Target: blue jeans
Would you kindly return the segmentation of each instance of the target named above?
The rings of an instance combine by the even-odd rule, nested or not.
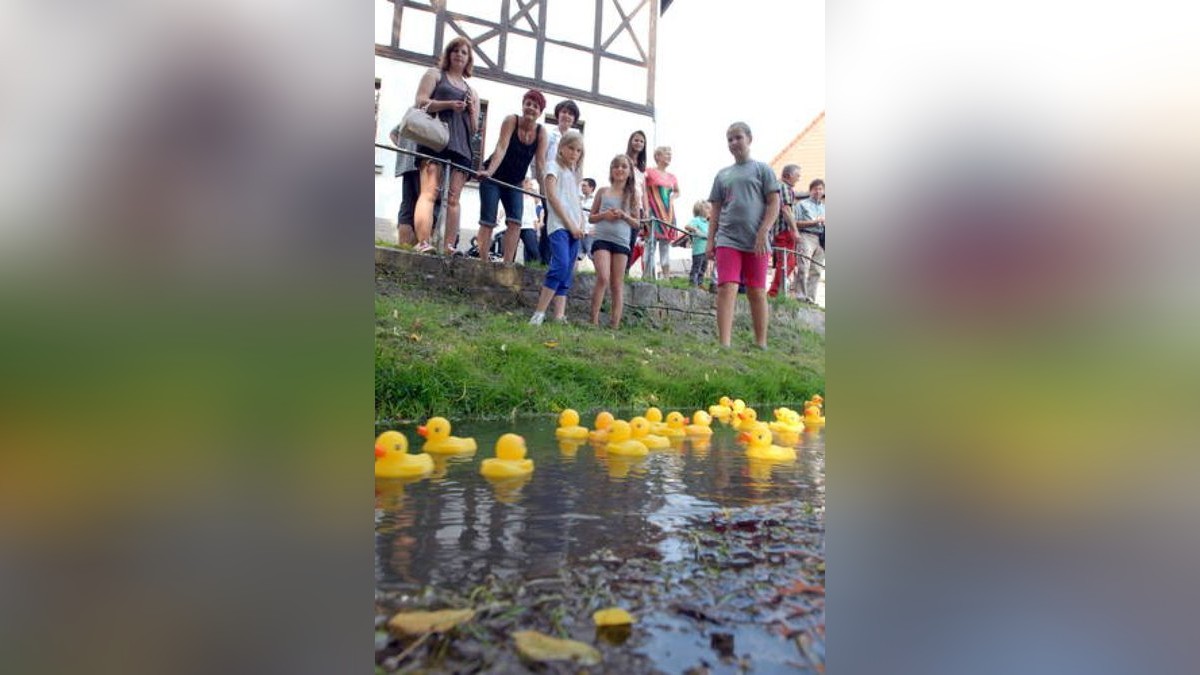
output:
[[[574,268],[580,245],[580,241],[572,237],[569,231],[561,229],[550,234],[548,238],[551,253],[548,272],[545,277],[544,286],[555,291],[555,295],[566,296],[572,285]]]
[[[536,231],[532,229],[522,229],[520,232],[521,241],[524,246],[524,261],[527,266],[532,262],[543,262],[540,257],[539,250],[539,243]]]

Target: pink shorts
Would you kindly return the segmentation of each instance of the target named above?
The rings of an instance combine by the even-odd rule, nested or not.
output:
[[[765,289],[768,265],[769,255],[742,251],[727,247],[716,247],[715,256],[718,285],[729,283],[743,283],[749,288]]]

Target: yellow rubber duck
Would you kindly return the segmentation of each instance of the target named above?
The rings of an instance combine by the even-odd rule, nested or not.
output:
[[[434,465],[432,458],[429,454],[423,453],[413,455],[408,453],[408,442],[406,437],[398,431],[391,430],[380,433],[375,442],[375,478],[412,478],[426,475],[433,471]]]
[[[590,431],[588,437],[590,441],[597,443],[606,443],[608,439],[609,428],[615,418],[609,411],[600,411],[596,416],[594,423],[594,429]]]
[[[802,432],[804,428],[800,415],[793,410],[783,407],[775,410],[775,420],[768,425],[772,431],[781,434],[798,434]]]
[[[747,452],[747,457],[759,460],[768,460],[783,461],[794,460],[796,457],[795,448],[773,445],[771,431],[766,424],[757,424],[747,430],[742,431],[739,435],[739,440],[748,443]]]
[[[567,408],[560,413],[559,420],[559,425],[554,433],[558,439],[585,440],[590,436],[587,428],[579,425],[580,417],[577,411],[573,409]]]
[[[636,416],[629,421],[632,432],[633,439],[642,442],[648,449],[665,449],[670,447],[670,441],[666,437],[650,433],[650,422],[645,418],[640,416]]]
[[[649,423],[649,429],[651,434],[662,435],[666,427],[662,411],[658,408],[653,406],[648,408],[643,416]],[[636,438],[636,430],[635,435]]]
[[[604,448],[607,454],[622,456],[643,456],[649,453],[645,444],[632,438],[632,429],[629,422],[622,420],[614,420],[609,429],[609,439]]]
[[[811,405],[806,407],[803,419],[803,424],[806,429],[816,429],[825,426],[825,417],[821,413],[821,408],[817,405]]]
[[[450,436],[451,426],[449,421],[442,417],[434,417],[427,420],[426,424],[417,428],[418,434],[427,439],[422,449],[426,452],[446,454],[473,452],[477,450],[476,441],[472,438],[462,438]]]
[[[690,437],[700,436],[703,437],[710,437],[713,432],[711,428],[711,415],[702,410],[696,410],[691,417],[691,423],[684,427],[685,433]]]
[[[712,418],[723,419],[728,419],[732,412],[732,400],[727,396],[722,396],[717,404],[710,405],[708,409],[708,413]]]
[[[744,407],[732,417],[731,426],[739,431],[751,429],[754,425],[758,423],[756,411],[752,408]]]
[[[533,461],[525,458],[526,452],[526,445],[523,436],[511,433],[506,433],[499,437],[495,445],[496,457],[484,459],[481,464],[480,473],[485,477],[498,479],[519,477],[530,474],[534,468]]]
[[[660,434],[669,439],[681,439],[686,437],[684,426],[688,421],[679,411],[671,411],[666,418],[666,427]]]

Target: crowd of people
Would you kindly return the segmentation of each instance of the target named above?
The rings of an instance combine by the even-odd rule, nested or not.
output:
[[[514,263],[519,243],[524,249],[524,263],[543,263],[548,270],[530,324],[542,324],[548,311],[553,321],[565,321],[566,297],[573,282],[576,263],[589,256],[597,274],[591,301],[590,323],[599,326],[604,297],[609,296],[609,327],[618,328],[622,318],[624,279],[631,266],[643,256],[646,240],[654,241],[657,260],[644,260],[646,266],[657,264],[665,277],[670,275],[670,247],[691,242],[690,284],[701,287],[716,273],[718,340],[723,347],[730,344],[734,304],[739,293],[747,294],[756,345],[766,348],[768,296],[775,297],[789,278],[797,298],[814,304],[824,258],[824,180],[811,180],[806,195],[796,194],[802,167],[787,164],[778,178],[768,164],[750,158],[752,132],[744,122],[735,122],[727,129],[726,143],[735,163],[718,172],[707,199],[693,203],[691,220],[679,227],[675,203],[680,193],[679,181],[669,170],[673,149],[663,145],[652,150],[653,166],[647,166],[647,134],[639,130],[630,134],[625,151],[609,160],[607,185],[583,176],[584,137],[572,127],[581,115],[577,103],[564,99],[553,107],[554,126],[548,129],[539,122],[548,101],[536,88],[523,93],[520,111],[503,118],[494,148],[476,170],[470,142],[479,121],[479,97],[467,82],[473,72],[472,44],[460,36],[447,44],[438,65],[422,75],[414,102],[447,125],[450,140],[441,151],[421,146],[401,136],[399,124],[389,135],[397,147],[450,162],[443,228],[447,254],[454,254],[459,230],[460,198],[464,184],[472,174],[479,180],[480,215],[476,251],[487,260],[502,207],[505,224],[500,255],[504,263]],[[438,253],[431,242],[444,165],[399,152],[395,174],[402,179],[398,227],[399,241],[419,252]],[[767,273],[772,261],[775,271],[768,290]]]

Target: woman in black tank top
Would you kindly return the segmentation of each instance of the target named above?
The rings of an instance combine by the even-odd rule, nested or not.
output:
[[[477,238],[480,252],[489,250],[497,218],[497,202],[503,202],[507,227],[504,234],[503,258],[506,263],[513,262],[518,244],[525,197],[521,191],[510,186],[520,186],[525,179],[530,163],[534,163],[537,176],[543,175],[547,136],[538,121],[545,106],[545,97],[538,91],[532,88],[523,95],[521,115],[509,115],[502,123],[495,150],[485,163],[485,167],[480,173],[480,220]]]

